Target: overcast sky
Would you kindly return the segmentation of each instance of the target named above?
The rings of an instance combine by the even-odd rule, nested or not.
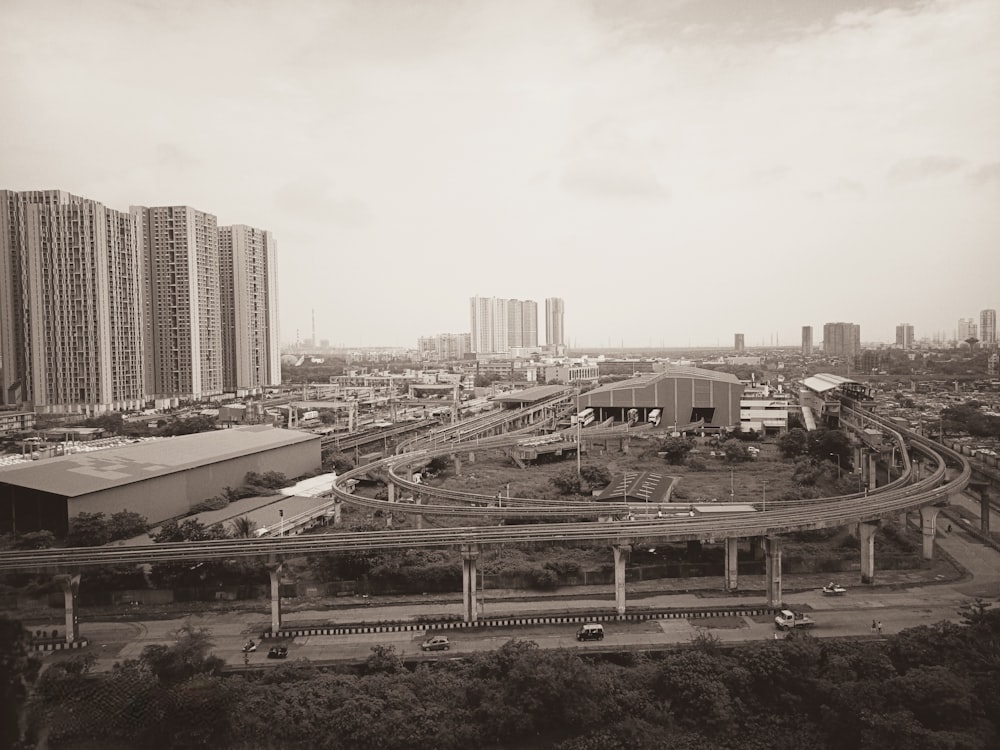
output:
[[[309,339],[314,308],[317,338],[345,345],[415,346],[418,336],[468,331],[470,295],[534,299],[563,296],[571,346],[731,346],[733,332],[744,332],[748,346],[798,343],[801,327],[837,321],[859,323],[864,341],[893,341],[895,324],[912,322],[917,337],[954,333],[957,320],[1000,305],[1000,4],[995,0],[860,1],[788,0],[513,1],[399,0],[247,2],[204,0],[2,0],[0,9],[0,188],[65,189],[123,211],[130,205],[188,205],[216,214],[221,224],[242,223],[271,230],[278,241],[282,340]]]

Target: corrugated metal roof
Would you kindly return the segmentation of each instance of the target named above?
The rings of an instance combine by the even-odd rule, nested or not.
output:
[[[660,380],[672,378],[691,378],[703,380],[711,380],[736,384],[740,383],[739,379],[732,374],[692,367],[670,365],[662,370],[637,375],[621,381],[612,382],[586,392],[584,396],[588,395],[612,391],[619,391],[645,387]]]
[[[272,427],[268,425],[254,425],[177,437],[88,453],[41,460],[29,464],[0,469],[0,484],[30,488],[67,497],[76,497],[98,491],[201,466],[244,455],[320,439],[318,435]]]
[[[499,402],[510,403],[531,403],[552,397],[566,390],[566,386],[556,385],[544,385],[529,388],[495,397],[492,400]]]
[[[816,392],[821,393],[831,390],[846,384],[858,384],[858,382],[838,375],[827,373],[818,373],[810,377],[805,378],[802,382],[805,387]]]
[[[626,472],[614,478],[609,486],[597,496],[598,501],[619,502],[625,501],[655,503],[664,502],[675,478],[658,472],[645,471],[641,472]]]

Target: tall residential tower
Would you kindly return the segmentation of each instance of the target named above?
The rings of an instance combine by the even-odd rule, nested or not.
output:
[[[561,298],[550,297],[545,299],[545,324],[546,346],[565,346],[565,330],[564,317],[565,311],[564,300]]]

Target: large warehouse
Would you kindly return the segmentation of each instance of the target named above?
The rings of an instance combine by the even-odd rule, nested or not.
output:
[[[629,409],[637,409],[640,422],[657,421],[662,426],[684,426],[704,420],[704,427],[708,429],[738,427],[740,423],[740,399],[744,386],[734,375],[705,369],[672,365],[663,370],[642,374],[626,380],[608,384],[582,394],[578,400],[578,409],[593,408],[598,422],[612,417],[617,421],[627,421]]]
[[[67,531],[69,518],[84,512],[112,514],[126,509],[144,515],[151,524],[188,513],[197,503],[220,494],[228,487],[241,486],[248,472],[278,471],[290,479],[318,469],[321,463],[320,436],[261,424],[163,439],[122,447],[43,460],[0,470],[0,532],[25,532],[47,529],[62,537]]]

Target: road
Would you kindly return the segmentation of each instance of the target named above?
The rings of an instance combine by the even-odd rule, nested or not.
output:
[[[935,584],[862,587],[850,584],[844,597],[824,597],[817,587],[785,595],[785,606],[808,611],[818,624],[812,632],[817,637],[871,636],[871,620],[882,621],[884,634],[941,621],[959,622],[958,609],[978,597],[991,601],[1000,601],[1000,554],[957,527],[952,533],[940,533],[936,543],[970,574],[962,580]],[[770,616],[652,620],[641,622],[605,622],[605,641],[580,643],[575,640],[576,624],[443,631],[453,641],[450,651],[425,655],[430,659],[450,658],[474,652],[494,649],[512,638],[536,641],[543,648],[599,649],[664,647],[688,642],[706,632],[724,642],[771,640],[777,635]],[[173,643],[172,633],[186,622],[209,629],[215,642],[215,653],[234,666],[243,664],[242,644],[268,626],[265,602],[257,613],[218,613],[173,619],[117,622],[82,621],[81,632],[91,643],[90,651],[97,656],[96,671],[108,671],[116,661],[138,657],[145,645]],[[404,657],[419,655],[419,645],[432,631],[420,629],[406,632],[353,635],[313,635],[284,640],[290,661],[303,658],[313,661],[365,659],[374,645],[391,645]],[[360,606],[290,612],[284,620],[287,627],[319,622],[340,623],[411,621],[419,617],[454,615],[461,609],[453,601]],[[586,611],[614,612],[613,593],[589,588],[572,598],[500,598],[499,592],[487,592],[486,613],[491,616]],[[652,609],[688,609],[764,604],[754,597],[721,595],[711,592],[663,593],[629,592],[630,604]],[[265,640],[258,651],[249,656],[251,664],[267,664]],[[46,660],[67,658],[71,652],[45,653]],[[978,504],[969,500],[967,509],[978,511]]]

